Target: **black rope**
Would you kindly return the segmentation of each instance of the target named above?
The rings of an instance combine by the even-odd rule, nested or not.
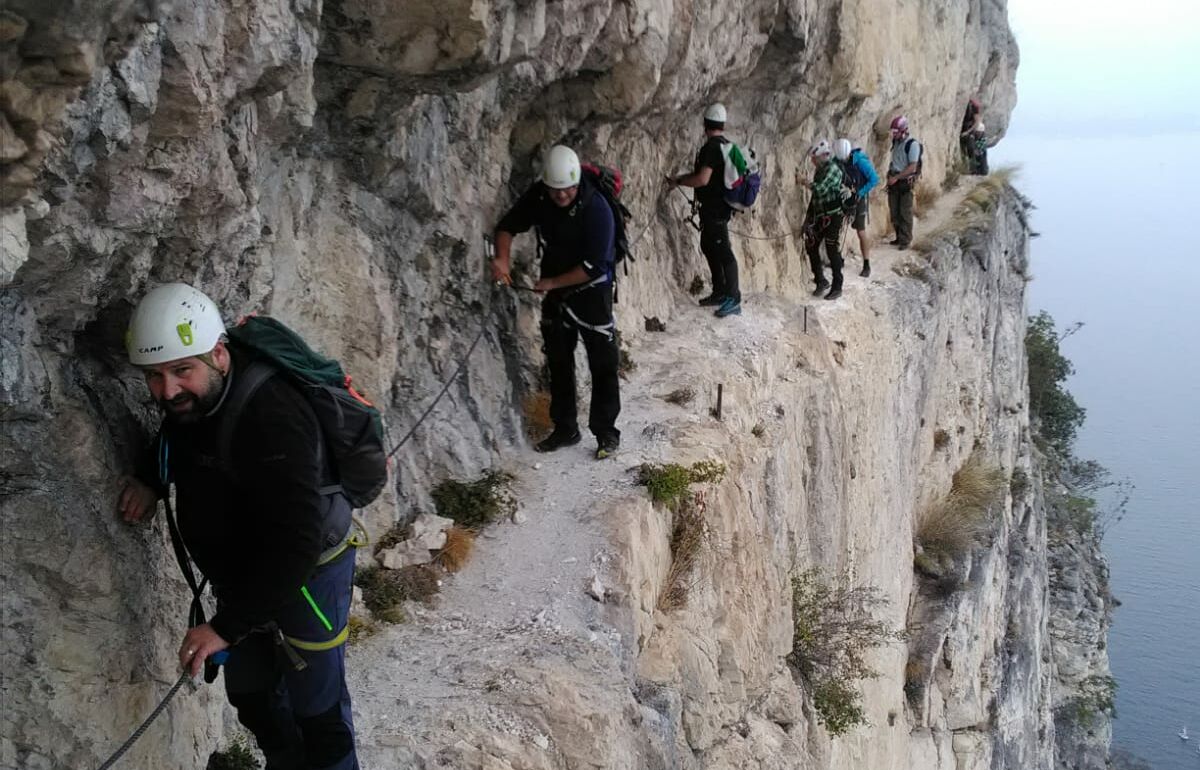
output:
[[[153,721],[160,715],[171,700],[189,678],[189,672],[185,671],[179,678],[151,713],[123,744],[97,769],[106,770],[114,765],[145,732]]]
[[[453,373],[447,378],[438,394],[426,408],[408,431],[392,449],[387,453],[387,459],[389,459],[412,438],[416,431],[432,412],[464,369],[471,355],[486,332],[491,321],[490,313],[485,313],[478,332]]]

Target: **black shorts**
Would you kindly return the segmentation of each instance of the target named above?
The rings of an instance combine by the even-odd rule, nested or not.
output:
[[[851,225],[854,230],[859,231],[865,230],[869,217],[869,205],[866,197],[863,197],[858,200]]]

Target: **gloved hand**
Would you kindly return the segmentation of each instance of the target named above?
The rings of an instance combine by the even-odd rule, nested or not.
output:
[[[857,194],[851,194],[843,200],[842,205],[843,211],[850,213],[854,211],[857,207],[859,199]]]

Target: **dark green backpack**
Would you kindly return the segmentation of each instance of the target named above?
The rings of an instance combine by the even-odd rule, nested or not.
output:
[[[337,484],[355,508],[362,508],[378,497],[387,479],[387,458],[380,412],[352,387],[350,378],[338,362],[315,351],[295,332],[277,320],[267,317],[249,316],[227,332],[231,346],[249,354],[252,363],[235,380],[233,391],[229,394],[219,438],[218,460],[227,471],[237,477],[231,461],[233,432],[241,411],[257,389],[271,377],[281,373],[306,397],[318,420],[324,440],[321,455],[328,451],[329,465],[336,475]],[[328,494],[334,487],[321,490]]]

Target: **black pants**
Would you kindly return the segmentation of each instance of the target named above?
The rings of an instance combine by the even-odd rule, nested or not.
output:
[[[820,255],[821,245],[825,245],[825,253],[830,263],[832,275],[832,289],[840,290],[843,285],[843,260],[840,250],[840,241],[843,222],[843,217],[839,212],[828,215],[815,217],[812,223],[811,236],[806,238],[805,245],[815,283],[820,286],[825,281],[822,261]]]
[[[713,295],[732,298],[741,301],[737,262],[730,245],[727,219],[707,220],[701,218],[701,237],[700,242],[701,250],[707,261],[712,277]]]
[[[615,424],[620,411],[619,380],[618,374],[619,354],[615,325],[611,313],[611,287],[597,287],[587,291],[591,295],[608,292],[607,314],[602,313],[605,303],[594,296],[584,298],[581,302],[569,305],[548,297],[543,304],[541,325],[544,349],[550,376],[550,415],[557,432],[571,433],[578,429],[575,352],[578,340],[582,336],[591,376],[592,388],[588,427],[597,438],[621,435]],[[607,325],[607,330],[601,331],[589,327],[602,327]]]
[[[889,207],[892,224],[896,234],[896,238],[900,247],[907,248],[911,243],[913,235],[913,192],[911,184],[906,182],[901,182],[888,188]]]

